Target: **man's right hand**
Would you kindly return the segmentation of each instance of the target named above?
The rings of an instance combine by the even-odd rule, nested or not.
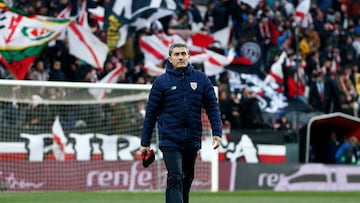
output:
[[[150,147],[141,146],[139,151],[140,151],[141,154],[145,153],[149,153],[150,151]]]

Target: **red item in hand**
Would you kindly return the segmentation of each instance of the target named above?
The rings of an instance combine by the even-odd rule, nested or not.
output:
[[[142,160],[143,162],[142,161],[143,167],[145,167],[146,168],[154,162],[155,158],[155,153],[153,149],[151,149],[149,153],[145,152],[144,152],[140,155],[142,156]]]

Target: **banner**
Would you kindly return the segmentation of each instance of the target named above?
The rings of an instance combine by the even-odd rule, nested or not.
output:
[[[224,135],[222,143],[219,149],[219,159],[224,161],[250,163],[286,163],[286,149],[283,134],[269,131],[257,132],[235,132],[230,135]],[[67,136],[67,141],[64,147],[65,161],[78,160],[86,161],[95,160],[101,160],[110,161],[123,160],[132,161],[137,159],[137,153],[139,149],[140,137],[131,135],[108,135],[97,133],[86,133],[82,134],[74,133],[69,133]],[[53,151],[53,145],[47,141],[54,138],[52,133],[41,133],[37,134],[21,133],[22,142],[0,142],[0,161],[9,160],[14,160],[45,161],[56,160]],[[202,143],[202,148],[199,154],[199,159],[205,161],[210,161],[212,152],[212,140],[211,136],[203,136]],[[154,149],[159,149],[154,143],[150,146]],[[120,149],[118,148],[119,142],[124,146]]]
[[[231,191],[236,190],[263,190],[286,191],[360,191],[360,182],[358,177],[360,176],[360,166],[340,165],[308,164],[240,164],[232,163],[231,166],[220,164],[220,171],[230,174],[235,174],[233,179],[226,183],[219,184],[222,189],[227,189]]]
[[[166,181],[167,173],[164,163],[160,165],[162,173],[158,173],[156,163],[144,169],[141,161],[114,161],[110,162],[104,161],[99,161],[83,162],[79,161],[57,162],[56,161],[42,162],[2,161],[0,165],[0,184],[2,191],[92,191],[101,190],[105,191],[116,190],[130,191],[147,190],[155,190],[159,189],[158,180],[160,180],[160,189],[164,190],[166,186]],[[211,190],[211,163],[207,162],[197,161],[195,173],[195,178],[192,185],[192,189],[197,190]]]
[[[0,167],[0,185],[2,191],[102,191],[119,190],[128,191],[151,190],[164,190],[166,186],[166,169],[163,162],[160,163],[161,171],[160,175],[157,170],[156,164],[151,165],[148,169],[143,167],[141,161],[116,161],[110,162],[98,160],[98,161],[84,162],[78,161],[58,162],[54,161],[42,162],[2,161]],[[297,191],[360,191],[360,166],[335,165],[313,164],[239,164],[221,161],[219,164],[219,174],[221,174],[221,178],[219,178],[219,190],[224,191],[249,190]],[[211,162],[205,162],[197,160],[195,167],[195,178],[192,185],[192,190],[210,190],[211,186]],[[160,185],[158,185],[158,180],[160,180]]]

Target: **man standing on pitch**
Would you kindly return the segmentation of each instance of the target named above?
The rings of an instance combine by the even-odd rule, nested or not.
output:
[[[159,148],[162,152],[164,161],[168,172],[167,176],[166,203],[188,203],[191,185],[194,178],[195,161],[198,153],[201,147],[202,125],[201,114],[203,108],[205,109],[211,124],[213,137],[213,148],[216,149],[221,145],[222,126],[218,102],[211,82],[204,73],[196,70],[189,62],[189,50],[185,44],[179,43],[175,43],[170,46],[169,51],[169,58],[166,63],[166,73],[155,79],[153,83],[146,109],[146,114],[142,133],[140,153],[150,153],[150,143],[155,123],[158,122],[159,144]]]

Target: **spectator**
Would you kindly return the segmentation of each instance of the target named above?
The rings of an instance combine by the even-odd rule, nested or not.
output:
[[[92,67],[86,75],[84,81],[86,82],[90,82],[94,83],[98,82],[98,78],[96,69],[93,68]]]
[[[68,72],[69,80],[75,82],[82,82],[86,74],[86,71],[88,71],[88,68],[84,65],[83,64],[81,60],[76,58],[73,58],[73,60],[71,64],[70,65],[70,69],[69,67]]]
[[[353,136],[351,136],[342,143],[337,150],[335,155],[336,163],[341,164],[356,164],[359,158],[358,156],[359,146],[357,145],[358,141],[357,137]]]
[[[134,68],[135,49],[134,44],[134,37],[130,37],[125,43],[122,47],[119,48],[119,51],[122,57],[123,58],[121,58],[127,70],[127,77],[131,80],[129,81],[134,82],[134,78],[133,80],[134,74],[133,76]]]
[[[341,95],[340,97],[341,91],[337,82],[336,81],[337,76],[335,76],[327,74],[326,76],[325,74],[324,89],[324,101],[325,113],[341,112]]]
[[[189,17],[187,13],[180,14],[176,13],[174,13],[171,17],[171,18],[167,27],[169,27],[168,28],[167,32],[171,35],[173,34],[177,34],[183,38],[184,40],[188,39],[191,34],[191,26],[189,23]]]
[[[360,55],[360,33],[357,33],[355,38],[353,42],[352,43],[353,46],[356,52],[356,57],[358,58]]]
[[[349,77],[349,76],[351,72],[351,66],[345,66],[337,78],[339,80],[337,80],[340,90],[339,89],[340,93],[341,106],[342,112],[352,115],[356,114],[357,115],[358,108],[357,99],[358,96],[354,86],[353,85]]]
[[[306,80],[304,68],[306,63],[300,58],[302,57],[297,56],[294,54],[289,54],[289,55],[285,63],[282,65],[283,79],[284,94],[289,100],[298,101],[306,105],[308,104],[307,99],[305,96],[305,85]]]
[[[270,63],[274,57],[274,51],[276,54],[277,47],[277,43],[279,35],[279,33],[272,20],[266,12],[264,11],[261,15],[259,20],[257,24],[257,32],[256,36],[257,38],[257,42],[259,42],[261,47],[261,53],[262,63],[265,67],[265,71],[268,72],[271,64]]]
[[[107,62],[106,60],[103,71],[99,74],[98,79],[101,80],[103,78],[110,72],[114,69],[115,69],[114,63],[112,63],[109,59]]]
[[[219,107],[222,121],[223,125],[224,123],[231,124],[230,121],[230,116],[232,116],[229,113],[230,100],[227,91],[221,90],[219,90]]]
[[[325,157],[324,163],[333,164],[337,163],[336,162],[336,153],[338,149],[340,144],[337,135],[338,137],[338,133],[335,131],[331,131],[329,136],[327,144],[325,147],[326,147],[324,151],[324,159]]]
[[[315,82],[311,83],[309,90],[308,104],[312,106],[312,108],[320,112],[324,112],[325,108],[324,105],[324,85],[325,87],[324,79],[324,75],[321,73],[323,72],[320,72],[316,74]]]
[[[351,64],[355,63],[356,55],[356,51],[352,44],[353,42],[353,37],[350,35],[345,35],[344,38],[344,42],[340,44],[340,55],[342,60],[341,61],[341,65],[343,66],[347,64]]]
[[[251,13],[250,12],[247,16],[247,19],[243,21],[239,27],[237,28],[239,33],[237,37],[239,42],[242,43],[248,41],[257,41],[256,36],[257,29],[256,20],[255,16]]]
[[[0,79],[4,79],[8,77],[8,72],[6,68],[2,65],[0,65]]]
[[[321,68],[321,64],[319,58],[319,53],[317,52],[311,52],[307,57],[306,61],[306,65],[305,72],[307,79],[307,84],[305,85],[312,86],[310,85],[314,82],[317,75],[322,72]],[[328,64],[328,66],[331,66],[331,62],[330,60],[324,64]]]
[[[49,118],[50,114],[49,107],[45,104],[43,103],[43,99],[38,95],[32,95],[32,103],[31,103],[26,107],[25,112],[25,116],[24,127],[31,127],[29,128],[36,127],[46,127],[50,125],[51,123],[51,119]]]
[[[306,59],[309,53],[311,53],[311,51],[310,38],[309,33],[305,32],[301,37],[299,44],[300,54],[301,52],[301,57],[304,59]]]
[[[43,60],[39,59],[40,60],[35,61],[35,64],[32,73],[32,78],[33,80],[46,81],[49,79],[49,75],[47,71],[45,69],[45,64]]]
[[[200,24],[198,23],[203,23],[203,18],[201,12],[198,7],[195,3],[190,3],[189,11],[188,13],[190,20],[191,18],[190,22],[196,23]]]
[[[130,121],[131,127],[132,128],[131,133],[136,136],[141,136],[142,126],[143,128],[143,123],[145,116],[146,103],[142,101],[141,101],[136,104],[136,107],[133,113],[132,113],[133,115]]]
[[[3,128],[16,126],[20,126],[22,122],[22,116],[21,116],[23,111],[20,110],[20,106],[18,103],[14,102],[10,103],[5,103],[1,115],[1,125]]]
[[[248,129],[263,128],[264,124],[262,114],[257,100],[257,96],[256,92],[252,91],[249,90],[248,87],[244,87],[242,90],[240,102],[241,125],[244,128]]]
[[[273,126],[274,130],[279,131],[287,130],[291,130],[292,128],[291,122],[290,121],[286,115],[284,111],[285,110],[280,110],[279,116],[275,121],[273,124]]]
[[[309,24],[309,25],[305,31],[307,34],[309,38],[308,37],[310,47],[310,51],[313,52],[318,52],[321,47],[321,41],[320,37],[318,33],[315,29],[313,24]]]
[[[241,112],[240,107],[241,109],[240,100],[238,97],[236,92],[231,92],[230,94],[230,98],[227,106],[226,115],[227,115],[226,117],[228,118],[232,129],[238,129],[242,127],[241,124]]]
[[[204,18],[205,21],[204,26],[210,29],[210,33],[213,33],[224,28],[228,26],[229,18],[229,14],[225,7],[221,1],[212,0],[208,3]]]
[[[52,68],[50,69],[49,76],[49,81],[66,81],[66,78],[64,73],[61,68],[61,63],[63,62],[59,61],[61,60],[55,59],[52,64]]]
[[[127,103],[110,103],[108,107],[107,120],[111,123],[108,123],[111,130],[110,132],[113,132],[120,135],[129,132],[131,128],[131,111]]]

